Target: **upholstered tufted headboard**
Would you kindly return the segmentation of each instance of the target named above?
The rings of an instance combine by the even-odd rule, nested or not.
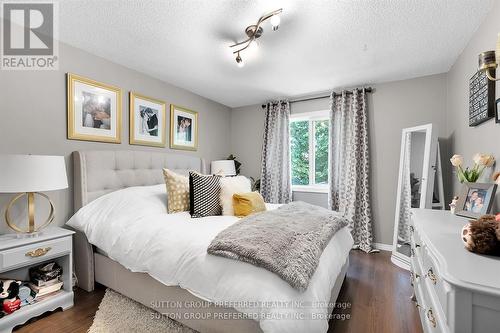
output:
[[[206,163],[198,157],[178,154],[141,151],[77,151],[73,153],[74,169],[74,207],[76,211],[83,206],[101,196],[110,192],[127,187],[152,185],[164,183],[162,168],[168,168],[180,173],[187,174],[188,170],[206,172]]]

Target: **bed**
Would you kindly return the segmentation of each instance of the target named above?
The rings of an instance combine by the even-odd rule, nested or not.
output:
[[[74,169],[74,199],[75,211],[83,207],[109,207],[110,215],[106,226],[94,223],[94,232],[80,228],[75,235],[75,270],[80,288],[91,292],[97,282],[174,319],[200,332],[302,332],[306,326],[309,332],[327,332],[329,318],[323,315],[331,313],[344,279],[348,265],[348,254],[353,242],[347,228],[343,228],[335,234],[323,253],[308,290],[300,294],[277,276],[259,267],[233,260],[207,255],[205,250],[208,243],[218,232],[235,221],[236,217],[212,217],[202,221],[190,222],[187,213],[165,214],[166,193],[162,196],[164,185],[162,168],[168,168],[180,173],[185,173],[189,170],[206,172],[206,164],[202,159],[189,155],[139,151],[81,151],[73,153]],[[137,204],[147,207],[147,216],[140,216],[142,225],[134,222],[134,211],[142,214],[140,209],[126,211],[133,204],[123,201],[123,213],[127,216],[125,224],[113,218],[116,211],[110,208],[111,196],[122,196],[130,199],[131,191],[137,196]],[[165,253],[157,266],[150,259],[150,246]],[[313,320],[310,315],[317,308],[323,308]],[[92,226],[94,215],[88,214],[88,224]],[[103,235],[109,235],[110,241],[105,240]]]

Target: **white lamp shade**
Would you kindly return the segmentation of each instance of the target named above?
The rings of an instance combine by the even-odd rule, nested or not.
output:
[[[213,174],[217,174],[227,176],[232,176],[236,175],[236,172],[234,160],[219,160],[217,161],[212,161],[211,164],[211,173]]]
[[[0,155],[0,193],[39,192],[64,189],[68,187],[65,161],[63,156],[24,155]]]

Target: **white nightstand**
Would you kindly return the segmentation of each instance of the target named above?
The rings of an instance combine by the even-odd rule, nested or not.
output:
[[[73,266],[72,259],[72,236],[74,232],[66,229],[55,227],[49,227],[33,235],[19,234],[9,234],[0,236],[0,279],[13,279],[25,281],[29,281],[28,269],[33,266],[46,262],[55,261],[62,267],[63,273],[62,277],[63,287],[61,291],[47,299],[31,305],[27,305],[16,311],[0,319],[0,333],[10,333],[13,327],[24,323],[31,318],[38,316],[48,311],[52,311],[61,308],[65,310],[73,306],[72,273]]]

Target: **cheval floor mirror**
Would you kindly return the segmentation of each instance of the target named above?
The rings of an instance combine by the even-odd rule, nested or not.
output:
[[[398,266],[409,270],[411,253],[410,240],[410,221],[412,208],[445,209],[440,149],[436,131],[432,124],[402,129],[402,134],[399,175],[396,203],[395,222],[392,254],[391,261]]]

